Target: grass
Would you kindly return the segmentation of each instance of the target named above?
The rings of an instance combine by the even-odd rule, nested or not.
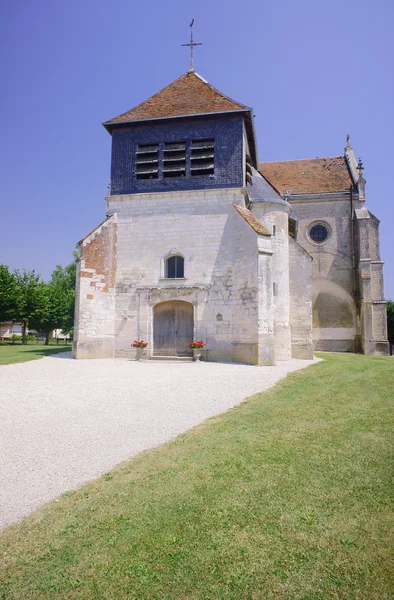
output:
[[[158,448],[146,452],[75,491],[71,491],[0,534],[0,599],[5,600],[55,599],[178,600],[216,599],[237,600],[329,600],[382,600],[394,597],[390,531],[393,527],[393,489],[390,470],[393,443],[392,402],[394,395],[394,361],[389,358],[326,354],[325,361],[291,375],[270,391],[254,396],[236,408],[210,420]]]
[[[70,344],[61,346],[40,344],[34,343],[30,345],[0,345],[0,365],[5,365],[30,361],[39,359],[45,356],[56,354],[67,351],[71,351],[72,347]]]

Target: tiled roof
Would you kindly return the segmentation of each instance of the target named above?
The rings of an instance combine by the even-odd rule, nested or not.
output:
[[[133,121],[137,121],[200,114],[234,111],[249,111],[250,108],[233,100],[220,92],[194,71],[189,71],[151,97],[134,108],[104,123],[105,126]]]
[[[272,162],[260,163],[259,169],[266,179],[282,194],[284,190],[290,190],[290,194],[317,194],[348,191],[353,184],[345,158],[341,156],[340,157],[308,159],[288,161]]]
[[[266,236],[270,236],[271,234],[256,216],[251,213],[251,211],[245,208],[238,205],[233,204],[233,206],[237,211],[252,228],[257,234]]]

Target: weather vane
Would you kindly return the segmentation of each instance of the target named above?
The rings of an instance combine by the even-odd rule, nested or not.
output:
[[[187,44],[182,44],[182,46],[185,46],[190,48],[190,71],[194,71],[193,58],[193,49],[195,46],[199,46],[203,44],[201,43],[194,43],[193,40],[193,31],[194,17],[190,23],[190,42]]]

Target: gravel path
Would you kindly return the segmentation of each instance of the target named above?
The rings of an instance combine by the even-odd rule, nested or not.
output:
[[[70,352],[30,362],[0,367],[0,527],[16,522],[44,503],[88,480],[95,478],[119,463],[146,449],[159,445],[210,417],[221,413],[238,404],[247,397],[272,386],[289,372],[303,368],[315,361],[292,360],[280,363],[275,367],[257,367],[234,364],[152,362],[137,362],[126,360],[72,360]]]

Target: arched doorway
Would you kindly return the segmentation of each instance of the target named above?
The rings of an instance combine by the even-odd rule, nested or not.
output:
[[[154,355],[173,356],[190,356],[193,352],[187,347],[193,340],[194,331],[193,316],[193,305],[184,301],[168,301],[157,304],[154,308],[153,335],[154,341],[154,346],[153,351]]]

